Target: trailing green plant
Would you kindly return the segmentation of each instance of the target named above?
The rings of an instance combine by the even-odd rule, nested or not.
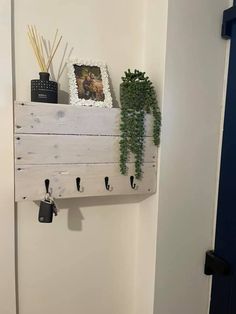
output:
[[[144,150],[145,124],[145,114],[147,113],[152,114],[154,119],[153,124],[153,141],[156,146],[158,146],[160,142],[161,114],[158,104],[154,87],[148,76],[145,76],[145,72],[141,72],[136,70],[132,73],[129,69],[122,78],[122,82],[120,86],[121,116],[120,128],[121,132],[120,149],[120,170],[121,174],[127,174],[127,164],[130,152],[135,156],[135,175],[136,179],[142,179],[142,169]]]

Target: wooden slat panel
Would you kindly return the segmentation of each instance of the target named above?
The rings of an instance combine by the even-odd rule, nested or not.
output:
[[[155,193],[156,189],[156,165],[151,163],[143,165],[144,174],[143,178],[140,182],[135,180],[138,187],[137,190],[132,189],[130,185],[130,176],[134,174],[134,164],[129,165],[129,176],[122,176],[119,172],[119,164],[95,164],[90,165],[86,164],[74,165],[55,165],[51,166],[47,165],[43,166],[22,166],[21,169],[16,169],[15,181],[16,201],[29,200],[38,200],[43,198],[45,193],[45,187],[44,183],[45,179],[49,179],[52,195],[56,198],[62,198],[81,197],[94,196],[117,195],[148,194]],[[107,191],[105,188],[104,179],[107,175],[109,178],[109,182],[112,187],[112,191]],[[81,185],[83,188],[83,192],[78,192],[76,185],[76,178],[81,177]]]
[[[54,104],[35,103],[25,102],[23,106],[21,102],[15,102],[15,133],[46,134],[70,134],[93,135],[120,135],[119,125],[120,121],[120,108],[108,108],[88,107]],[[146,136],[152,136],[152,132],[153,120],[151,116],[147,114],[146,119]]]
[[[65,135],[23,135],[21,134],[16,136],[15,144],[16,152],[16,161],[17,165],[26,164],[53,164],[66,163],[70,164],[77,163],[112,163],[119,162],[119,137],[107,136],[87,136]],[[157,150],[152,141],[152,137],[147,137],[145,143],[145,153],[144,162],[155,162],[157,153]],[[131,155],[130,162],[134,161]]]

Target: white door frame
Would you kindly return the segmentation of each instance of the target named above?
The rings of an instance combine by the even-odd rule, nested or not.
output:
[[[0,172],[1,176],[0,189],[0,267],[0,313],[5,314],[16,314],[15,257],[14,200],[14,181],[13,148],[13,103],[12,64],[12,5],[11,0],[0,0],[0,36],[1,40],[0,59],[0,115],[1,119],[0,136]]]

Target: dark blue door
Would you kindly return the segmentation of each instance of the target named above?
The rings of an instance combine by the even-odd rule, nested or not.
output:
[[[216,237],[215,250],[215,255],[223,259],[229,263],[230,267],[230,274],[226,276],[218,275],[213,276],[211,305],[210,314],[236,314],[236,0],[234,6],[224,12],[222,32],[222,36],[231,40],[230,56],[228,78],[224,127],[220,178],[217,219]]]

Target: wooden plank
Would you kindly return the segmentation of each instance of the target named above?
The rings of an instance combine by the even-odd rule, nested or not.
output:
[[[16,165],[29,164],[53,164],[66,163],[70,164],[77,163],[112,163],[119,162],[119,145],[120,137],[110,136],[88,136],[66,135],[23,135],[21,134],[16,136],[15,145]],[[145,151],[144,162],[155,162],[157,154],[157,149],[154,145],[150,136],[145,139]],[[130,162],[134,160],[131,155]]]
[[[15,133],[40,134],[77,134],[86,135],[120,135],[119,125],[120,123],[120,108],[107,108],[89,107],[55,104],[36,103],[28,102],[15,102]],[[153,119],[151,115],[146,115],[146,136],[152,136]]]
[[[43,166],[24,166],[16,169],[15,178],[15,193],[16,201],[33,200],[38,200],[43,198],[45,193],[45,179],[50,179],[50,190],[55,198],[65,198],[114,195],[151,194],[156,192],[156,164],[149,163],[143,165],[144,175],[141,181],[134,180],[137,185],[137,189],[132,189],[130,185],[130,176],[134,174],[134,164],[129,164],[129,175],[125,176],[121,175],[119,171],[119,164],[94,164],[90,165],[86,164],[74,165],[55,165],[51,166],[47,165]],[[112,188],[112,191],[107,191],[105,187],[104,179],[107,175],[109,178],[109,182]],[[81,181],[82,192],[77,191],[76,181],[76,177],[80,177]]]

